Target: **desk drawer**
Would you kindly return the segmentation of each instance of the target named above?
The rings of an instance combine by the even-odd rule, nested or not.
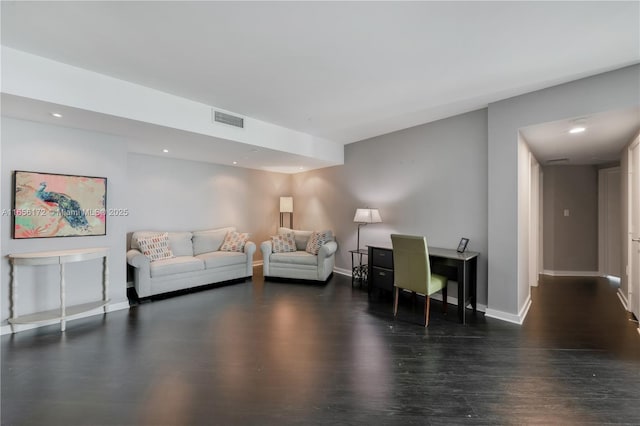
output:
[[[392,269],[393,267],[393,254],[392,250],[383,249],[379,248],[372,248],[371,250],[372,252],[370,262],[371,260],[373,267],[378,266],[383,268]]]
[[[393,270],[377,267],[372,267],[372,272],[373,276],[368,278],[373,287],[391,291],[393,290],[394,274]]]

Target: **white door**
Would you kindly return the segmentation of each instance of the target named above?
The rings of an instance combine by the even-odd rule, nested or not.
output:
[[[629,284],[630,298],[630,307],[636,318],[640,318],[640,140],[637,140],[629,149],[629,154],[630,166],[629,170],[630,210],[630,218],[629,222],[630,226],[629,262],[630,266]]]

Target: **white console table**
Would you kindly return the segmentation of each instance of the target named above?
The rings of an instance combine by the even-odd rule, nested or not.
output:
[[[86,248],[81,249],[13,254],[8,256],[12,265],[11,296],[11,318],[8,320],[14,333],[16,324],[36,324],[60,319],[61,331],[65,331],[67,318],[85,312],[101,308],[107,311],[109,285],[108,248]],[[60,265],[60,308],[21,316],[17,313],[18,288],[17,265],[24,266],[53,265]],[[66,306],[65,264],[90,260],[103,258],[102,283],[102,300],[71,306]]]

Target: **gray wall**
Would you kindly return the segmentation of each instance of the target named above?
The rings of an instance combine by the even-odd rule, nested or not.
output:
[[[549,166],[543,168],[544,177],[543,200],[544,260],[543,269],[553,271],[598,271],[598,172],[596,166]],[[564,216],[564,209],[569,209],[569,217]]]
[[[126,141],[113,136],[2,117],[2,135],[1,169],[3,185],[0,200],[1,209],[12,209],[12,174],[14,170],[21,170],[108,177],[107,195],[109,208],[125,208],[127,204],[126,155]],[[126,286],[125,249],[126,217],[107,217],[107,236],[51,238],[24,240],[11,239],[12,220],[9,214],[1,217],[2,261],[2,281],[0,317],[4,326],[9,315],[10,267],[6,256],[11,253],[94,247],[109,247],[110,295],[113,304],[126,301]],[[18,313],[25,314],[59,307],[59,292],[58,269],[53,266],[34,267],[22,267],[19,271],[19,296]],[[99,260],[67,265],[67,304],[71,305],[96,300],[101,297],[101,272]]]
[[[291,180],[290,175],[198,162],[135,154],[129,154],[127,168],[127,203],[130,213],[127,222],[127,232],[143,230],[165,230],[190,231],[229,226],[235,226],[240,232],[251,232],[251,240],[258,244],[275,234],[279,221],[279,196],[291,195]],[[254,260],[262,259],[261,251],[257,250]]]
[[[488,292],[490,316],[518,316],[527,299],[520,296],[530,292],[527,280],[518,280],[518,240],[517,153],[518,129],[530,125],[636,106],[640,103],[640,66],[635,65],[490,104],[488,110],[488,250],[490,257],[488,267]]]
[[[390,244],[390,233],[397,232],[427,236],[429,245],[456,248],[461,236],[470,238],[468,249],[480,252],[478,279],[478,302],[486,305],[487,231],[487,111],[485,109],[411,128],[345,146],[345,165],[293,175],[293,189],[296,227],[307,229],[332,228],[340,244],[335,266],[348,270],[352,267],[348,250],[356,247],[357,225],[352,221],[357,207],[379,207],[383,223],[364,226],[361,230],[361,247],[371,243]]]

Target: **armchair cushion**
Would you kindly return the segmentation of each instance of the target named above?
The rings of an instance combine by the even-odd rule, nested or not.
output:
[[[274,264],[283,264],[306,265],[311,265],[315,266],[318,262],[317,256],[311,254],[305,251],[296,251],[289,253],[273,253],[270,258],[270,262]]]

